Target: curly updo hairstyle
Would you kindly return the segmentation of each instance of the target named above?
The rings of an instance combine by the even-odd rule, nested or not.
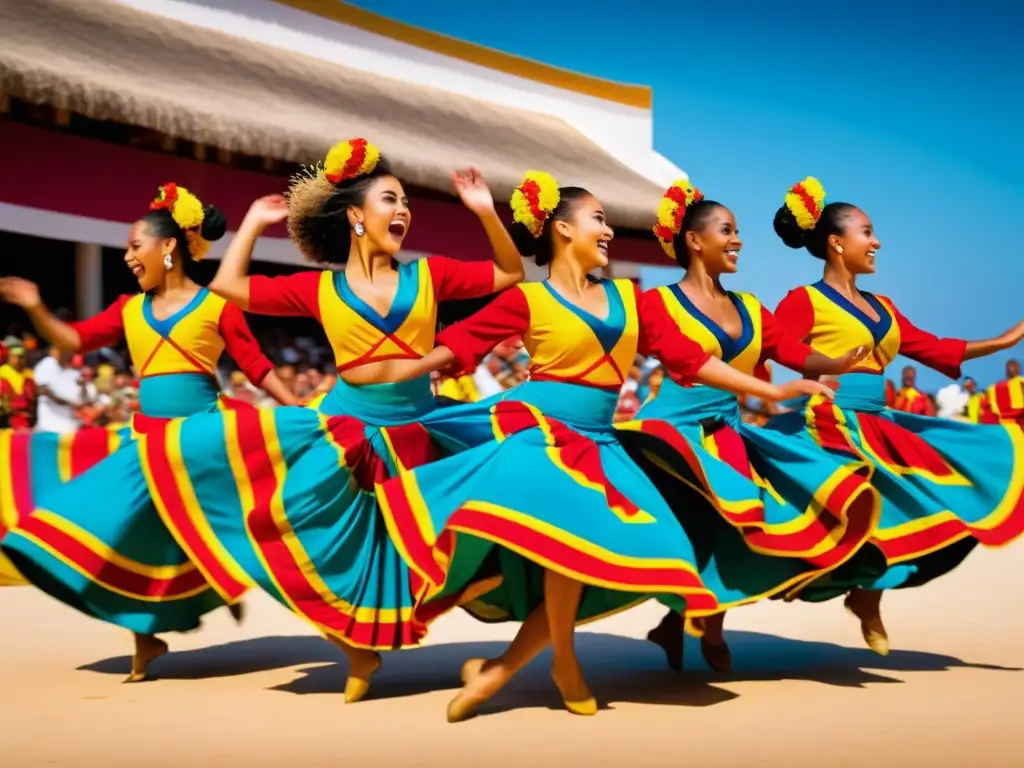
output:
[[[825,190],[817,179],[809,177],[795,185],[788,191],[783,205],[776,211],[773,222],[773,228],[785,245],[793,249],[805,248],[815,257],[823,260],[827,257],[829,236],[844,234],[850,214],[858,209],[855,205],[842,202],[825,203]]]
[[[287,194],[289,212],[287,226],[290,237],[307,259],[315,263],[343,265],[347,262],[351,245],[352,231],[347,214],[349,207],[363,205],[368,189],[381,177],[394,176],[390,163],[382,156],[376,146],[364,139],[357,138],[341,142],[331,149],[323,163],[308,170],[294,178]]]

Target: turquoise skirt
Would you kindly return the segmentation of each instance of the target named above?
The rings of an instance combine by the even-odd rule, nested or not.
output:
[[[885,384],[881,375],[847,374],[839,377],[835,402],[829,403],[817,398],[804,402],[798,410],[770,420],[767,430],[795,439],[818,450],[824,449],[838,461],[865,460],[875,467],[871,482],[882,498],[881,516],[871,541],[884,555],[888,566],[880,576],[861,554],[799,593],[802,600],[816,601],[838,596],[851,588],[880,589],[917,587],[957,567],[978,543],[992,547],[1006,546],[1024,533],[1024,431],[1014,424],[984,425],[913,415],[887,409],[884,404]]]
[[[620,439],[670,503],[698,551],[708,558],[701,571],[704,580],[721,598],[722,609],[750,602],[777,591],[780,583],[794,590],[848,562],[868,543],[880,517],[880,498],[870,485],[874,465],[856,456],[840,461],[821,448],[783,434],[750,427],[742,422],[735,395],[705,386],[683,387],[667,379],[656,397],[644,404],[634,421],[618,425]],[[718,510],[718,516],[693,515],[694,499],[704,499]],[[881,572],[885,560],[877,553],[863,558]]]
[[[393,542],[377,506],[374,486],[399,472],[445,456],[445,445],[460,447],[461,443],[436,439],[450,409],[436,409],[427,378],[404,383],[355,387],[340,381],[315,409],[294,407],[209,414],[163,424],[139,439],[139,467],[166,524],[191,559],[226,600],[256,585],[322,632],[357,647],[389,650],[419,643],[427,624],[414,615],[415,598],[424,585]],[[491,439],[488,430],[476,439]]]
[[[529,382],[485,401],[442,409],[456,420],[450,428],[467,430],[461,443],[471,446],[489,429],[490,438],[453,456],[400,474],[377,487],[384,517],[404,557],[426,585],[417,600],[416,616],[432,617],[450,606],[473,582],[500,577],[502,585],[463,606],[480,619],[491,621],[522,620],[543,600],[543,571],[548,568],[585,584],[578,620],[591,621],[656,596],[674,608],[699,616],[718,612],[721,598],[703,581],[701,560],[669,505],[619,442],[611,423],[617,394],[577,385],[553,382]],[[715,513],[702,499],[692,510],[694,516]]]
[[[24,580],[83,613],[139,633],[186,631],[198,628],[202,614],[225,604],[164,524],[140,472],[135,441],[140,434],[184,412],[225,408],[212,377],[183,373],[142,380],[140,400],[148,415],[134,417],[131,428],[111,430],[88,428],[66,435],[43,434],[0,436],[0,474],[7,473],[12,484],[0,486],[0,495],[15,503],[0,502],[7,515],[12,508],[16,516],[0,546]]]

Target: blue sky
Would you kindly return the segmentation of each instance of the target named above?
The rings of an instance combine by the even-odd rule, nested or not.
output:
[[[1024,218],[1024,85],[1024,2],[976,0],[970,3],[861,0],[857,3],[652,0],[483,4],[467,14],[464,0],[359,0],[356,5],[436,31],[595,76],[648,85],[654,88],[655,148],[684,169],[705,194],[731,207],[745,239],[740,272],[727,286],[754,292],[771,307],[791,288],[820,278],[821,264],[805,252],[786,249],[772,232],[771,219],[788,185],[810,174],[821,178],[831,199],[858,203],[873,219],[883,245],[877,275],[864,281],[863,288],[890,295],[913,322],[940,335],[980,338],[996,335],[1024,317],[1024,239],[1018,223]],[[1024,357],[1021,346],[1010,353],[967,364],[966,372],[984,382],[1000,377],[1007,357]],[[946,383],[939,375],[921,370],[920,381],[931,389]]]

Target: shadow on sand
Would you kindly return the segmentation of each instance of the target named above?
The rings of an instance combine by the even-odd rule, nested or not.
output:
[[[707,669],[696,643],[687,639],[687,671],[681,676],[671,673],[664,665],[662,651],[647,641],[608,634],[579,632],[576,643],[590,685],[601,700],[702,707],[725,702],[739,695],[714,686],[715,682],[798,680],[854,688],[874,683],[903,683],[891,673],[931,671],[965,668],[1017,672],[1021,669],[966,662],[953,657],[914,651],[895,651],[883,658],[863,649],[733,630],[729,634],[735,669],[730,675],[719,675]],[[346,677],[342,653],[324,640],[313,636],[272,636],[233,642],[201,649],[170,653],[152,666],[155,678],[185,680],[232,676],[300,666],[296,679],[271,689],[298,695],[342,693]],[[459,688],[459,668],[467,657],[495,657],[507,646],[504,641],[437,644],[386,655],[381,671],[375,676],[371,697],[384,699]],[[557,706],[558,700],[548,674],[550,655],[546,652],[523,671],[484,713],[492,713],[511,708]],[[122,676],[131,665],[128,656],[100,660],[79,669]]]

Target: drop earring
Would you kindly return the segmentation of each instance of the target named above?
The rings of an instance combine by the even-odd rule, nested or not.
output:
[[[170,271],[173,267],[173,261],[172,254],[169,252],[164,254],[163,265],[164,263],[165,270]]]
[[[353,227],[355,233],[358,237],[362,237],[365,233],[365,228],[361,222],[356,222]]]
[[[837,245],[834,247],[838,254],[843,255],[844,251],[842,247],[843,246]]]

